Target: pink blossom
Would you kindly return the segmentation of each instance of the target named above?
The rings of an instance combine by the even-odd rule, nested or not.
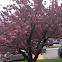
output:
[[[11,43],[11,41],[7,40],[6,39],[5,43]]]
[[[9,36],[13,35],[11,32],[7,35],[11,35]]]
[[[15,27],[18,29],[20,29],[20,26]]]
[[[5,41],[7,39],[3,37],[0,39]]]
[[[20,30],[15,30],[16,33],[20,32]]]
[[[1,58],[4,58],[4,54],[1,54]]]
[[[18,51],[15,51],[15,54],[18,54]]]
[[[8,9],[5,7],[3,7],[3,9]]]
[[[24,31],[24,34],[28,33],[26,32],[28,31]]]
[[[29,25],[28,26],[27,24],[26,29],[28,29]]]

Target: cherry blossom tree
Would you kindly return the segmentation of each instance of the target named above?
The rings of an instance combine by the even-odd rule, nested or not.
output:
[[[49,38],[58,38],[62,37],[62,6],[59,7],[57,4],[57,2],[56,0],[54,6],[53,3],[55,2],[52,2],[52,4],[49,8],[45,8],[43,4],[42,3],[43,0],[33,0],[33,4],[30,0],[12,0],[16,2],[16,4],[11,5],[7,5],[7,7],[3,7],[4,11],[1,12],[2,19],[1,17],[0,19],[1,23],[0,26],[1,30],[0,28],[0,49],[2,53],[3,51],[3,55],[4,54],[8,52],[16,54],[16,51],[18,51],[18,53],[23,55],[26,59],[28,62],[36,62],[37,59],[39,54],[40,54],[45,43]],[[32,54],[36,55],[34,56],[36,57],[32,58]],[[12,9],[14,12],[15,13],[12,13]],[[23,50],[26,52],[21,51]]]

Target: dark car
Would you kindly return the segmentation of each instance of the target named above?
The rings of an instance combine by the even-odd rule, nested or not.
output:
[[[60,46],[58,50],[58,53],[59,57],[62,57],[62,46]]]

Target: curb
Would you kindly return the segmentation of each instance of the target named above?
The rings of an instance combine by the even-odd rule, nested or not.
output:
[[[58,50],[58,48],[48,48],[45,50]]]

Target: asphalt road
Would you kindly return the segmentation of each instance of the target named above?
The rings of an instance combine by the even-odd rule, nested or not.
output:
[[[60,58],[58,55],[58,49],[49,49],[51,50],[47,50],[46,53],[42,53],[42,55],[44,58],[45,59],[56,59]]]

